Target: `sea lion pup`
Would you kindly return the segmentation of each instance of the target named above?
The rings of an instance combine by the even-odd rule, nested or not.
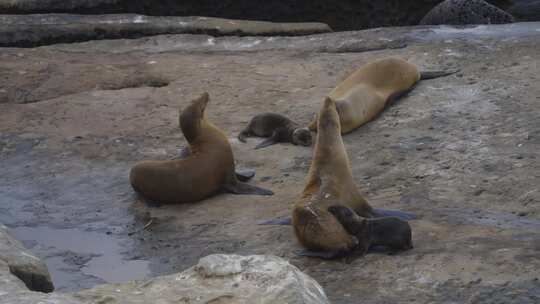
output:
[[[237,180],[235,173],[235,168],[232,150],[227,138],[224,133],[207,119],[205,111],[210,96],[205,92],[181,112],[180,119],[181,129],[189,145],[189,152],[185,158],[176,160],[160,161],[144,161],[137,164],[130,171],[130,182],[134,189],[147,199],[167,204],[196,202],[208,197],[220,191],[225,191],[237,194],[273,195],[272,191],[243,183]]]
[[[245,128],[239,133],[238,138],[241,142],[246,142],[246,137],[253,136],[268,137],[254,148],[259,149],[265,147],[281,142],[290,142],[296,145],[311,146],[312,140],[311,132],[306,128],[302,128],[297,124],[283,115],[275,113],[262,113],[253,117]]]
[[[342,134],[346,134],[368,122],[375,118],[385,107],[390,101],[394,100],[410,91],[418,81],[425,79],[430,79],[449,75],[457,72],[457,70],[447,71],[438,71],[420,72],[416,65],[399,58],[389,57],[372,62],[363,66],[349,76],[330,92],[329,97],[335,101],[338,113],[340,117]],[[307,128],[312,131],[317,131],[317,119],[315,117]]]
[[[413,248],[412,241],[412,235],[411,228],[408,222],[396,217],[384,217],[368,219],[362,219],[352,210],[344,206],[331,206],[327,210],[334,215],[351,235],[356,235],[359,233],[366,233],[368,237],[369,249],[373,250],[379,248],[390,250],[390,255],[396,252]]]

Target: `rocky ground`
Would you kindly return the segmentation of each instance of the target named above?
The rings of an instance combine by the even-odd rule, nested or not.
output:
[[[47,262],[58,290],[67,291],[90,287],[98,283],[128,280],[178,272],[195,264],[199,258],[214,253],[271,254],[285,258],[321,283],[332,303],[391,303],[408,301],[418,303],[535,303],[539,301],[540,205],[538,151],[540,144],[540,90],[538,86],[540,67],[540,23],[520,23],[501,26],[392,28],[299,37],[236,38],[183,35],[159,36],[133,40],[107,40],[24,49],[3,47],[0,51],[0,153],[3,173],[0,177],[0,221],[10,227],[16,237]],[[461,72],[449,77],[423,81],[409,94],[384,111],[376,120],[344,137],[355,179],[371,205],[414,212],[421,218],[411,222],[415,249],[395,255],[376,253],[351,261],[325,261],[295,256],[294,251],[300,249],[289,226],[257,226],[259,220],[289,215],[294,198],[300,193],[311,159],[311,148],[282,144],[254,151],[255,138],[242,145],[234,138],[253,115],[266,111],[283,113],[303,124],[308,122],[326,94],[350,72],[368,61],[387,56],[401,56],[427,70],[459,68]],[[204,90],[210,92],[209,118],[230,136],[238,166],[254,168],[258,172],[252,183],[274,190],[274,197],[222,195],[194,204],[175,206],[148,205],[137,198],[126,179],[130,168],[137,160],[174,158],[185,142],[178,128],[178,109]],[[110,277],[133,268],[140,269],[129,277]],[[78,239],[87,246],[73,248],[67,238]]]

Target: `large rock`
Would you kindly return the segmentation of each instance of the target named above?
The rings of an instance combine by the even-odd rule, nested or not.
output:
[[[51,292],[54,288],[49,272],[45,263],[25,249],[21,243],[9,235],[7,229],[4,225],[0,224],[0,262],[4,262],[9,268],[10,272],[24,282],[30,290],[46,292]]]
[[[505,10],[510,13],[519,20],[524,21],[540,21],[540,0],[509,0],[510,4],[508,4]]]
[[[506,12],[490,4],[483,0],[446,0],[430,10],[420,22],[423,25],[437,25],[441,24],[456,25],[479,24],[501,24],[515,22],[512,16]]]
[[[0,15],[0,46],[7,46],[28,47],[47,44],[67,42],[76,42],[100,39],[123,38],[136,38],[149,35],[168,34],[209,34],[215,36],[233,35],[242,36],[291,36],[330,32],[328,25],[320,23],[277,23],[257,21],[235,20],[201,17],[154,17],[129,14],[95,15],[37,14],[35,15]]]
[[[134,13],[148,15],[207,16],[236,19],[257,20],[280,22],[309,22],[316,21],[326,23],[335,30],[345,30],[395,25],[409,25],[416,24],[431,8],[441,1],[439,0],[397,1],[391,0],[367,1],[292,0],[280,1],[263,1],[241,0],[228,1],[200,0],[173,1],[167,0],[72,0],[68,1],[48,0],[1,0],[0,5],[0,14],[57,13],[77,13],[90,14],[121,13]]]
[[[249,304],[253,303],[268,304],[272,303],[305,304],[328,303],[328,300],[321,286],[314,280],[281,258],[261,255],[246,256],[217,254],[201,258],[198,264],[186,270],[181,273],[157,278],[144,282],[134,282],[126,284],[104,285],[77,294],[78,298],[95,302],[101,302],[110,301],[114,303],[151,303],[160,298],[160,303],[191,303],[195,304],[212,303],[242,303]]]
[[[0,264],[0,304],[14,303],[20,304],[41,303],[71,304],[80,303],[160,303],[164,304],[183,303],[201,304],[208,303],[242,303],[279,304],[283,303],[292,304],[328,304],[328,300],[321,286],[314,280],[300,271],[283,259],[273,256],[256,255],[252,256],[226,255],[211,255],[201,259],[198,264],[178,274],[160,277],[143,282],[136,281],[124,284],[114,284],[104,285],[72,295],[59,293],[46,294],[33,292],[24,289],[23,285],[6,272],[7,265]]]

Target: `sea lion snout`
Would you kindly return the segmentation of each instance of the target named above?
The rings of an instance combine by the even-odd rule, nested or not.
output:
[[[307,146],[311,146],[312,142],[312,137],[311,133],[308,128],[298,128],[293,131],[292,138],[292,140],[293,144],[298,145]]]
[[[324,101],[318,116],[319,117],[318,124],[318,129],[323,129],[333,127],[340,127],[340,122],[339,117],[337,112],[336,103],[330,97],[326,97]]]

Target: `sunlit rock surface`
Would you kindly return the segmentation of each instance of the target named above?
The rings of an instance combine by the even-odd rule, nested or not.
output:
[[[331,30],[328,25],[320,23],[281,23],[241,20],[234,20],[206,17],[157,17],[129,14],[93,15],[44,14],[36,14],[32,15],[0,15],[0,46],[29,47],[56,43],[75,42],[102,39],[134,38],[162,34],[207,34],[215,36],[294,36],[330,32]]]

